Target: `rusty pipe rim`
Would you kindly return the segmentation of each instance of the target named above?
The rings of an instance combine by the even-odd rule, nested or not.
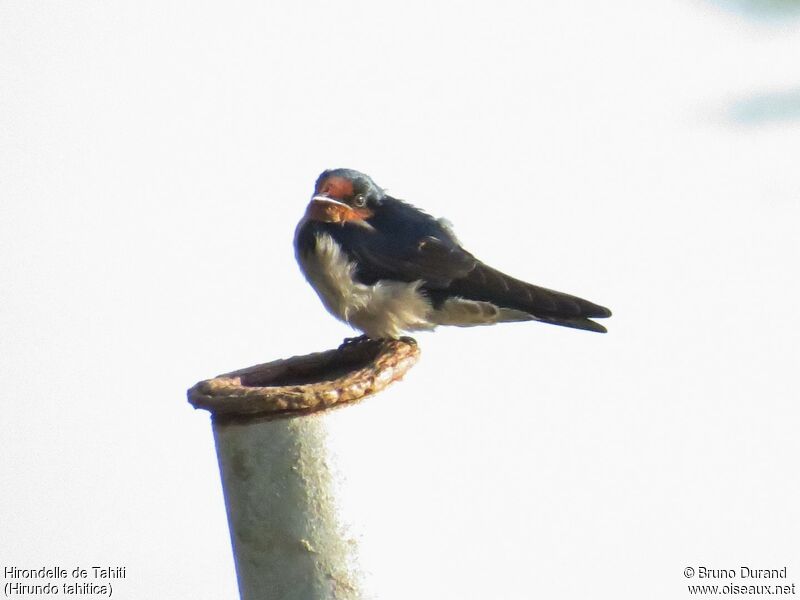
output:
[[[368,340],[321,352],[278,360],[242,369],[199,382],[188,391],[189,402],[196,408],[208,410],[215,421],[235,421],[268,420],[311,414],[357,402],[384,389],[392,383],[401,379],[419,358],[419,347],[413,338],[402,338],[395,340]]]

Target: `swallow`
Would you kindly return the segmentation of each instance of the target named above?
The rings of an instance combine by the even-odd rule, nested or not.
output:
[[[377,186],[369,176],[351,169],[325,170],[318,178],[309,204],[295,231],[294,246],[300,268],[328,311],[372,339],[398,338],[405,332],[433,329],[439,325],[472,326],[531,320],[578,329],[604,333],[606,328],[590,319],[611,317],[609,309],[578,297],[527,283],[509,276],[483,263],[463,248],[447,222],[433,217],[404,201],[394,198]]]

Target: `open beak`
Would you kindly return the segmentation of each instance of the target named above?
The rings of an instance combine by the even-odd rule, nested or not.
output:
[[[340,201],[325,195],[314,195],[308,206],[307,215],[310,219],[330,223],[342,223],[350,221],[362,222],[367,218],[372,215],[372,212],[364,208],[354,208]]]

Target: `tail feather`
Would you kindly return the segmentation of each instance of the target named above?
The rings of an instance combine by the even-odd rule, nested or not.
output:
[[[606,332],[606,328],[590,319],[611,317],[611,311],[607,308],[576,296],[533,285],[511,277],[478,261],[475,267],[465,277],[453,280],[447,288],[441,291],[448,295],[455,295],[468,300],[491,303],[502,309],[511,309],[529,314],[533,319],[552,324],[602,333]]]
[[[547,318],[535,317],[536,320],[546,323],[567,327],[590,331],[601,333],[605,333],[608,331],[604,326],[589,319],[584,318],[572,319],[560,319],[552,317]]]

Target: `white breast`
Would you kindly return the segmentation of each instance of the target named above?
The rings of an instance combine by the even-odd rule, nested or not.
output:
[[[300,267],[328,310],[335,316],[367,334],[371,339],[398,338],[405,331],[432,329],[436,323],[431,321],[433,311],[430,302],[419,290],[422,281],[405,282],[382,280],[372,285],[366,285],[355,281],[353,276],[355,267],[332,237],[326,234],[317,234],[315,250],[297,256]]]

